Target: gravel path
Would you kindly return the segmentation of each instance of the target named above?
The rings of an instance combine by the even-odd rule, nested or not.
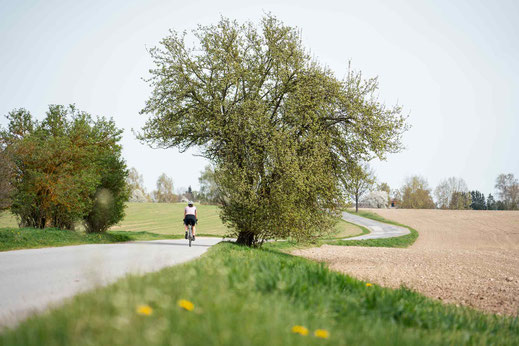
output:
[[[49,305],[53,306],[60,303],[65,299],[95,287],[107,285],[128,274],[137,274],[155,271],[199,257],[211,246],[221,241],[220,238],[197,238],[190,249],[186,240],[165,240],[132,242],[117,244],[96,244],[0,252],[0,326],[12,326],[34,313],[45,310]]]
[[[294,254],[329,263],[331,269],[343,272],[364,280],[395,288],[404,285],[428,296],[450,303],[470,306],[484,311],[501,314],[517,315],[519,310],[519,212],[492,211],[398,210],[370,210],[384,217],[415,228],[419,233],[419,238],[411,247],[406,249],[392,248],[343,247],[326,245],[321,247],[294,251]]]
[[[409,229],[406,228],[388,224],[349,213],[343,211],[343,219],[349,222],[368,228],[371,232],[368,234],[363,235],[349,238],[345,238],[344,240],[360,240],[369,239],[390,238],[405,235],[410,233]]]

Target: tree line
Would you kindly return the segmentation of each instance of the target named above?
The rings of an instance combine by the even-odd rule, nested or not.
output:
[[[442,180],[434,190],[430,188],[426,179],[420,176],[414,176],[408,177],[401,188],[391,190],[386,183],[376,184],[374,172],[366,165],[349,180],[353,181],[348,190],[350,198],[358,208],[359,205],[369,207],[385,207],[392,204],[397,207],[412,209],[454,209],[459,210],[463,209],[482,210],[519,210],[519,180],[511,173],[498,175],[495,182],[496,198],[490,192],[487,197],[481,192],[477,190],[469,190],[465,181],[461,178],[452,177]],[[388,202],[384,204],[384,198]]]

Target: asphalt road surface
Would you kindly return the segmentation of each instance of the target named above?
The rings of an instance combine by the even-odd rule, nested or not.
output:
[[[377,221],[348,213],[343,211],[343,219],[351,223],[363,226],[369,229],[371,233],[363,235],[344,239],[345,240],[360,240],[367,239],[390,238],[405,235],[410,233],[409,229],[402,227],[388,224]]]
[[[42,311],[50,306],[57,305],[65,299],[95,287],[107,285],[128,274],[139,274],[156,271],[162,268],[191,260],[203,254],[211,246],[221,242],[221,238],[199,237],[189,248],[186,240],[169,240],[143,241],[113,244],[96,244],[0,252],[0,327],[13,326],[33,313]]]

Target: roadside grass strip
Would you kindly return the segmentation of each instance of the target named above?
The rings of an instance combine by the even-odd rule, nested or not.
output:
[[[52,228],[41,229],[27,228],[0,228],[0,251],[5,251],[21,249],[27,249],[48,247],[65,246],[87,244],[100,244],[113,243],[142,240],[177,239],[183,239],[183,235],[167,235],[144,232],[111,231],[104,233],[90,234],[80,231],[63,230]],[[207,236],[203,234],[199,236]]]
[[[402,236],[390,238],[369,239],[361,240],[341,240],[329,241],[325,243],[332,245],[349,246],[376,247],[394,247],[403,248],[408,247],[414,243],[418,237],[418,232],[413,228],[391,220],[388,220],[374,213],[364,211],[360,211],[357,213],[347,210],[346,212],[381,222],[402,227],[409,229],[410,233]]]
[[[404,288],[394,290],[374,285],[328,270],[324,264],[266,249],[252,249],[229,243],[221,243],[212,247],[200,259],[141,276],[129,276],[112,285],[77,296],[59,308],[29,319],[14,329],[4,330],[0,337],[0,345],[284,345],[380,345],[519,344],[519,324],[517,318],[485,314],[468,308],[445,305]]]

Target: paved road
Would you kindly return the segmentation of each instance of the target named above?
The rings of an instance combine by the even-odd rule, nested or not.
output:
[[[135,274],[156,271],[164,267],[181,263],[195,258],[203,254],[211,246],[221,241],[221,238],[207,238],[199,237],[189,249],[186,240],[165,240],[133,242],[116,244],[97,244],[0,252],[0,326],[12,326],[35,312],[42,311],[50,305],[54,305],[81,292],[100,286],[109,284],[130,273]]]
[[[406,228],[392,225],[355,215],[343,211],[343,219],[349,222],[366,227],[371,231],[369,234],[343,239],[346,240],[357,240],[370,239],[387,238],[396,237],[408,234],[411,232]]]

